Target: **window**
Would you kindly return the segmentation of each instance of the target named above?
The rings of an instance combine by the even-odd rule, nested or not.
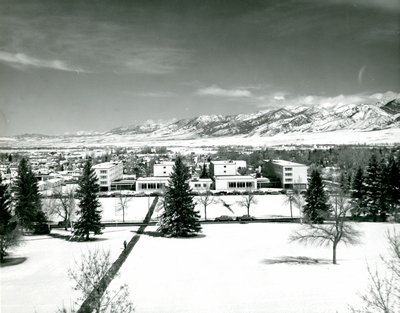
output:
[[[292,171],[292,168],[285,168],[285,171]]]
[[[223,172],[226,173],[226,171]]]
[[[253,187],[253,183],[251,182],[246,182],[246,187],[249,188]]]
[[[103,174],[107,174],[107,171],[105,170],[100,170],[100,173]]]
[[[164,171],[163,174],[166,174],[166,171]]]
[[[140,189],[147,189],[147,184],[139,184]]]
[[[100,179],[107,179],[107,176],[106,175],[102,175],[101,174]]]
[[[201,186],[201,184],[196,184],[194,185],[196,188],[200,188]]]
[[[236,188],[236,182],[229,182],[228,185],[229,188]]]
[[[291,177],[290,179],[285,179],[286,182],[292,182],[292,181]]]
[[[240,188],[245,188],[245,184],[246,186],[245,182],[237,182],[237,187]]]
[[[292,173],[285,173],[285,176],[292,176]]]
[[[107,185],[107,181],[100,181],[100,184],[103,185]]]
[[[224,165],[224,168],[226,168],[226,165]]]
[[[203,184],[203,187],[207,187],[207,184]]]
[[[154,183],[149,183],[147,187],[149,189],[156,189],[156,184]]]

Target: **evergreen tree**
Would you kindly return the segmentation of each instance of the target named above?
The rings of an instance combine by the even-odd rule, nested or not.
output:
[[[202,171],[201,171],[200,176],[201,180],[203,178],[209,178],[209,174],[206,167],[205,163],[203,163]]]
[[[383,186],[386,197],[387,204],[389,208],[390,214],[391,212],[394,216],[396,222],[398,218],[398,209],[400,205],[400,170],[393,155],[390,155],[388,161],[385,172],[384,186]]]
[[[78,187],[76,191],[76,196],[79,200],[79,209],[76,214],[79,216],[78,221],[75,223],[74,236],[81,237],[85,236],[85,240],[88,241],[90,231],[94,232],[94,234],[101,234],[101,210],[99,210],[100,204],[98,197],[98,193],[100,188],[97,177],[92,167],[91,161],[87,160],[83,169],[83,173],[78,182]]]
[[[381,210],[383,192],[382,185],[382,168],[379,164],[378,160],[375,154],[372,154],[370,158],[367,166],[365,175],[363,183],[364,195],[363,200],[363,204],[366,208],[368,214],[372,217],[374,222],[377,222],[377,217]]]
[[[20,240],[19,241],[20,236],[17,227],[17,222],[11,213],[11,196],[8,189],[8,185],[3,184],[1,174],[0,177],[0,241],[0,253],[1,261],[7,254],[7,249],[11,247],[19,244]]]
[[[351,194],[350,194],[353,207],[352,214],[358,216],[361,214],[366,214],[365,209],[363,209],[362,201],[363,199],[365,190],[363,185],[364,177],[363,171],[361,167],[358,167],[354,175],[353,181],[351,187]]]
[[[171,173],[168,186],[166,187],[164,211],[160,217],[160,225],[158,230],[167,236],[182,237],[194,235],[202,230],[199,220],[200,216],[198,211],[195,211],[195,204],[193,200],[193,195],[188,182],[190,175],[188,168],[184,165],[180,156],[178,156],[175,162],[172,173]]]
[[[38,187],[37,181],[26,159],[22,158],[19,164],[17,172],[18,174],[16,184],[14,188],[15,198],[15,213],[21,226],[28,229],[34,229],[34,223],[41,225],[45,224],[47,220],[41,206],[41,198]]]
[[[351,180],[351,174],[347,173],[343,171],[341,171],[339,179],[339,183],[340,187],[344,194],[348,194],[350,190]]]
[[[313,170],[311,174],[310,181],[308,188],[306,192],[305,199],[306,204],[304,206],[303,212],[306,219],[309,223],[314,224],[321,224],[329,216],[330,212],[330,207],[328,203],[328,198],[325,192],[324,187],[320,173],[318,170]]]

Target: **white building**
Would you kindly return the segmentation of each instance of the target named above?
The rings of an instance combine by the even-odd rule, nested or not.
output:
[[[246,176],[235,175],[231,176],[216,176],[214,177],[215,189],[217,191],[238,191],[255,190],[257,186],[257,180],[255,177],[251,176]]]
[[[166,185],[167,186],[168,185],[169,177],[163,177],[159,176],[161,177],[141,177],[137,179],[136,184],[136,191],[140,193],[142,192],[146,193],[159,192],[163,192]]]
[[[212,181],[210,178],[202,178],[204,179],[198,178],[192,178],[189,182],[189,184],[192,190],[198,192],[204,192],[211,189]]]
[[[173,170],[174,162],[160,162],[162,163],[158,163],[154,164],[153,168],[153,172],[154,172],[153,176],[158,177],[169,177]]]
[[[211,177],[218,176],[233,176],[237,174],[237,165],[235,161],[229,160],[225,160],[223,161],[211,161],[210,164],[210,175]]]
[[[295,185],[301,189],[306,189],[308,184],[307,177],[307,166],[302,164],[292,162],[283,160],[272,160],[271,162],[273,166],[276,175],[280,178],[282,183],[282,187],[286,189],[292,189]],[[266,163],[270,161],[265,160]]]
[[[93,166],[93,168],[99,181],[100,186],[100,190],[105,190],[110,191],[111,189],[111,185],[112,181],[123,178],[123,163],[121,162],[105,162]]]

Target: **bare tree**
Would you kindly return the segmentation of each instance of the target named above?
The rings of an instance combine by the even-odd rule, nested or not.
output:
[[[203,206],[204,210],[205,221],[206,219],[207,221],[207,207],[212,204],[216,204],[218,202],[214,195],[213,194],[209,189],[204,190],[206,191],[200,193],[197,197],[197,202]]]
[[[116,208],[116,212],[118,212],[122,211],[122,214],[123,222],[125,222],[125,213],[129,206],[129,204],[132,200],[132,197],[129,195],[119,192],[117,198]]]
[[[248,189],[242,197],[242,199],[238,201],[237,202],[238,205],[247,209],[247,214],[250,215],[250,208],[253,204],[257,204],[258,202],[258,201],[255,195],[252,191],[253,190]]]
[[[351,312],[356,313],[376,313],[380,312],[385,313],[396,313],[400,312],[400,234],[392,233],[388,231],[386,236],[388,240],[389,244],[390,259],[386,259],[381,256],[381,258],[385,264],[388,271],[384,277],[380,276],[377,269],[373,272],[368,265],[369,283],[365,294],[358,294],[362,300],[364,304],[362,309],[356,309],[351,306],[350,307]]]
[[[71,185],[67,185],[67,187],[63,189],[62,186],[53,189],[51,195],[44,201],[43,206],[46,212],[49,216],[53,216],[62,217],[64,224],[64,228],[66,231],[70,223],[72,228],[72,218],[76,210],[75,194],[76,188],[72,187]]]
[[[292,189],[287,190],[286,194],[284,194],[284,203],[285,205],[289,204],[290,205],[290,209],[291,217],[293,217],[292,209],[292,205],[293,205],[299,210],[300,216],[300,223],[302,223],[302,207],[304,206],[305,202],[303,195],[301,193],[302,189],[295,184]]]
[[[360,244],[360,240],[362,233],[355,227],[353,223],[346,221],[346,214],[350,211],[351,206],[347,198],[338,190],[335,194],[331,195],[330,200],[333,205],[333,212],[331,217],[331,221],[327,222],[324,224],[306,224],[299,229],[293,230],[289,238],[289,242],[299,242],[307,245],[309,244],[319,246],[328,246],[332,244],[333,251],[332,264],[337,264],[336,252],[338,243],[342,242],[348,245],[355,245]]]
[[[91,307],[92,311],[90,312],[103,313],[114,313],[125,312],[129,313],[134,311],[134,306],[130,299],[129,287],[126,284],[121,286],[117,291],[113,292],[107,289],[103,292],[104,288],[100,285],[103,278],[107,273],[111,265],[110,258],[110,251],[105,251],[97,248],[86,253],[88,254],[82,254],[79,262],[75,260],[74,267],[68,270],[68,275],[75,283],[74,289],[81,291],[82,297],[77,300],[81,302],[84,301],[90,297],[92,297]],[[62,312],[67,312],[63,307]]]

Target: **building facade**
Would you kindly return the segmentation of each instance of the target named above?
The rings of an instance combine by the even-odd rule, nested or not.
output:
[[[114,180],[118,180],[123,178],[123,163],[121,162],[105,162],[93,166],[93,168],[95,172],[99,182],[101,191],[110,191],[111,189],[111,184]]]
[[[307,166],[302,164],[297,163],[283,160],[273,160],[264,162],[271,162],[275,173],[281,180],[283,188],[288,189],[298,188],[301,189],[306,189],[308,184],[307,175]]]

